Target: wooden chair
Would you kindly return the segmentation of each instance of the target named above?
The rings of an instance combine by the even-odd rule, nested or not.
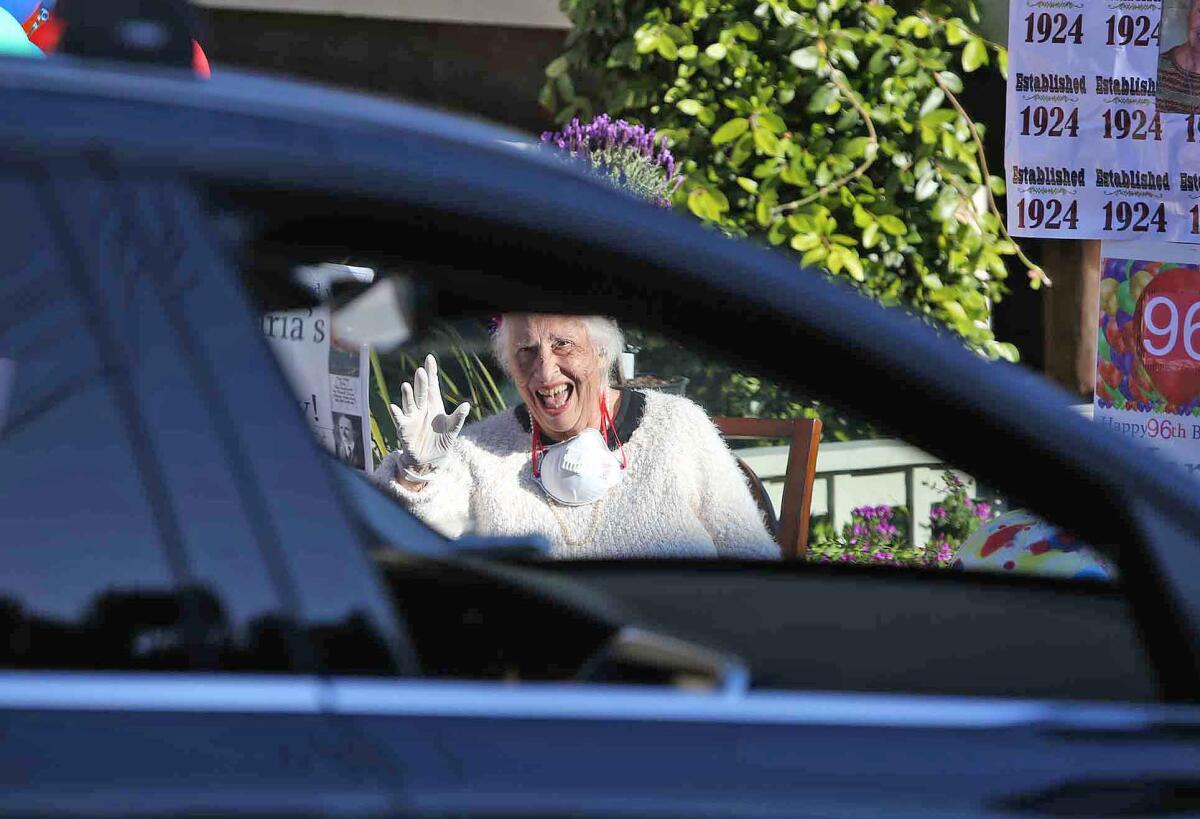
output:
[[[781,508],[777,517],[760,479],[746,461],[739,458],[739,465],[750,481],[751,491],[763,512],[785,559],[800,558],[806,553],[808,543],[810,510],[817,456],[822,426],[819,419],[798,419],[792,420],[731,417],[715,417],[713,421],[726,439],[781,439],[789,441],[790,447],[785,477]]]

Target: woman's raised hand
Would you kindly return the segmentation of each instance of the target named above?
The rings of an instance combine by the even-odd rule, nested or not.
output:
[[[401,405],[390,407],[402,446],[401,464],[407,480],[422,482],[428,479],[427,473],[445,459],[454,440],[461,430],[470,411],[469,403],[461,403],[450,415],[446,414],[440,387],[436,358],[431,354],[426,357],[424,365],[416,370],[413,383],[403,383],[401,390]]]

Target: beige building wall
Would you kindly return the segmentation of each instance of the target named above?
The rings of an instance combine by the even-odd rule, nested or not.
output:
[[[567,29],[568,19],[560,12],[558,0],[194,0],[195,4],[203,8],[230,10],[308,14],[465,24]]]

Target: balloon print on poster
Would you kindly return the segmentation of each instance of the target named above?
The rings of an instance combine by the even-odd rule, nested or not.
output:
[[[1102,250],[1097,347],[1097,369],[1093,408],[1096,421],[1158,453],[1163,458],[1200,473],[1200,245],[1137,241],[1103,243]]]

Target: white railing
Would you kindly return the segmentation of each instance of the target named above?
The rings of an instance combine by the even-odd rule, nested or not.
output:
[[[888,439],[872,439],[859,441],[821,443],[818,453],[811,508],[812,516],[827,515],[837,531],[850,520],[852,509],[866,505],[906,506],[911,511],[908,537],[913,543],[927,541],[929,510],[945,493],[937,491],[946,467],[937,458],[900,441]],[[783,483],[789,447],[784,446],[735,449],[736,454],[747,462],[763,482],[777,512],[781,509]],[[957,472],[973,493],[975,482],[968,476]]]
[[[909,537],[912,543],[924,543],[928,538],[929,508],[943,497],[941,475],[948,467],[937,458],[917,448],[894,439],[871,439],[851,442],[823,442],[818,451],[811,510],[813,516],[827,515],[837,530],[850,521],[852,509],[865,505],[905,506],[911,511]],[[777,513],[780,509],[788,451],[787,446],[734,449],[735,453],[747,462],[763,482]],[[977,488],[973,478],[955,470],[973,495]],[[1086,417],[1091,418],[1092,405],[1079,405],[1074,409]]]

